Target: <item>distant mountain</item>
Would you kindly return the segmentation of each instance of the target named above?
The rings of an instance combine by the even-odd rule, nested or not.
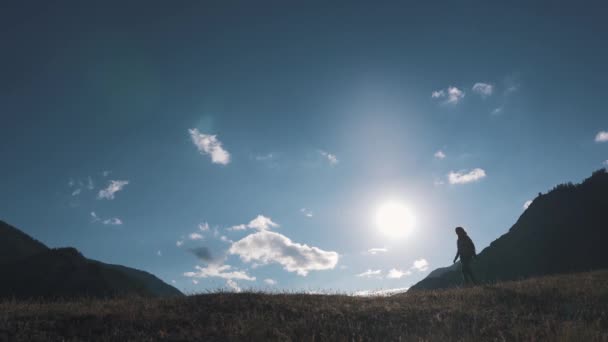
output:
[[[473,262],[473,270],[476,276],[484,282],[489,282],[520,279],[540,275],[585,271],[608,268],[608,174],[604,168],[593,173],[591,177],[576,185],[569,183],[559,185],[546,194],[539,194],[508,232],[494,241],[478,255],[478,259]],[[445,268],[441,268],[432,272],[423,280],[411,287],[412,290],[446,288],[460,285],[462,281],[459,264]]]
[[[36,297],[76,297],[85,296],[100,297],[135,294],[146,296],[183,296],[181,292],[149,273],[123,266],[107,264],[86,258],[75,248],[65,248],[51,249],[18,229],[0,220],[0,297],[15,297],[19,298]]]

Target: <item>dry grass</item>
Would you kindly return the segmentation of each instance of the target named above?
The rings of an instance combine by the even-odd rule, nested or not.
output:
[[[608,271],[598,272],[549,277],[472,288],[408,293],[391,297],[362,298],[343,295],[277,294],[249,293],[214,293],[172,299],[120,298],[108,300],[85,299],[74,301],[45,302],[41,301],[0,301],[0,341],[81,341],[85,340],[118,341],[252,340],[359,341],[608,341]]]

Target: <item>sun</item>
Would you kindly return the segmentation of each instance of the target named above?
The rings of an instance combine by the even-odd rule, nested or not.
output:
[[[396,201],[389,201],[382,204],[377,210],[375,220],[376,225],[380,232],[392,238],[402,237],[408,234],[413,228],[415,224],[415,217],[410,209],[403,203]]]

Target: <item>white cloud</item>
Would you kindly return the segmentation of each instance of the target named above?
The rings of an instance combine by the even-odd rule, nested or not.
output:
[[[269,285],[272,286],[276,285],[278,283],[274,280],[269,278],[265,279],[264,278],[264,282]]]
[[[111,218],[104,220],[102,223],[105,225],[121,225],[124,223],[118,218]]]
[[[386,248],[370,248],[367,252],[372,255],[378,254],[380,253],[384,253],[388,252],[388,249]]]
[[[230,227],[228,230],[238,231],[239,230],[244,230],[248,228],[255,229],[260,231],[267,230],[278,227],[280,226],[277,223],[273,222],[271,218],[262,215],[258,215],[257,217],[253,219],[247,224],[241,224]]]
[[[194,128],[195,129],[189,129],[189,133],[191,137],[192,141],[197,148],[201,154],[207,154],[211,156],[212,163],[227,165],[230,161],[230,153],[222,148],[222,143],[218,140],[216,135],[212,135],[204,134],[200,133],[198,129]]]
[[[220,235],[220,240],[223,242],[229,243],[233,243],[235,241],[230,240],[230,239],[223,235],[221,237]]]
[[[192,283],[196,285],[200,282],[199,281],[195,279],[192,279]]]
[[[532,200],[528,200],[524,203],[523,207],[524,211],[526,208],[527,210],[529,206],[530,206],[532,202]]]
[[[253,158],[257,161],[270,161],[274,159],[275,157],[276,156],[272,153],[269,153],[265,155],[257,155]]]
[[[605,160],[602,164],[606,166],[608,166],[608,160]]]
[[[359,274],[356,274],[357,277],[362,277],[369,278],[376,277],[381,278],[381,274],[382,272],[380,269],[376,270],[368,269],[368,270]]]
[[[176,281],[175,280],[171,280],[172,285],[173,284],[176,284]]]
[[[162,256],[162,253],[159,249],[157,252],[157,256],[160,256],[158,257]]]
[[[201,278],[216,277],[224,279],[236,279],[241,280],[254,281],[256,278],[248,275],[245,271],[232,270],[232,267],[229,265],[225,265],[209,264],[207,267],[195,266],[196,272],[185,272],[183,275],[187,277],[196,278]]]
[[[404,271],[393,268],[391,269],[390,269],[387,275],[387,278],[392,279],[399,279],[405,276],[411,275],[411,271],[408,270]]]
[[[449,87],[448,90],[447,94],[448,98],[446,102],[449,103],[457,104],[459,102],[463,99],[465,95],[464,91],[461,90],[456,87]]]
[[[445,91],[443,90],[436,90],[438,91],[433,91],[431,97],[434,98],[441,98],[445,96]]]
[[[100,219],[94,211],[92,211],[91,213],[90,211],[90,215],[92,219],[92,222],[96,222],[100,220]]]
[[[446,98],[444,103],[449,104],[456,104],[462,100],[465,96],[465,92],[461,90],[456,87],[450,86],[445,90],[441,90],[433,91],[431,97],[437,99]]]
[[[374,296],[383,297],[390,296],[395,294],[407,292],[408,288],[394,288],[392,289],[368,290],[357,291],[352,295],[355,296]]]
[[[195,232],[190,234],[188,235],[190,236],[188,236],[190,240],[202,240],[203,238],[204,237],[200,234]]]
[[[184,243],[185,242],[181,240],[177,240],[179,241],[176,241],[176,245],[177,247],[181,247]]]
[[[323,150],[319,150],[319,152],[323,157],[327,159],[330,165],[333,166],[337,165],[339,162],[339,161],[336,156],[336,155],[330,153]]]
[[[231,279],[228,279],[226,283],[229,288],[236,292],[241,292],[241,288],[239,287],[237,282]]]
[[[76,196],[80,194],[81,193],[81,189],[79,188],[78,188],[74,190],[71,195],[74,196]]]
[[[103,178],[104,177],[106,177],[112,172],[108,170],[104,170],[102,173]]]
[[[446,158],[446,154],[441,150],[438,150],[434,155],[435,158],[440,160]]]
[[[451,171],[448,175],[448,180],[450,184],[464,184],[478,181],[485,177],[486,177],[486,171],[480,168],[476,168],[469,171],[463,170],[455,172],[456,171]]]
[[[429,266],[429,264],[427,260],[423,258],[414,260],[412,268],[417,270],[421,272],[423,272],[427,270]]]
[[[275,263],[282,265],[285,270],[289,272],[295,272],[299,275],[306,276],[309,271],[333,269],[337,264],[339,257],[338,253],[331,251],[325,251],[315,247],[310,247],[304,244],[295,243],[285,236],[271,231],[265,230],[249,235],[233,244],[229,250],[230,254],[239,255],[242,260],[246,262],[256,261],[262,264]]]
[[[440,186],[445,184],[445,182],[441,179],[435,179],[433,183],[436,186]]]
[[[595,142],[608,142],[608,131],[602,131],[598,132],[595,138]]]
[[[92,178],[89,176],[88,175],[86,188],[89,190],[93,190],[94,188],[94,184]]]
[[[125,186],[129,184],[129,181],[125,180],[111,180],[106,188],[99,191],[98,195],[98,199],[106,199],[110,200],[114,199],[115,195],[115,193],[122,190]]]
[[[472,88],[473,92],[474,92],[480,95],[485,98],[491,95],[492,95],[493,91],[493,86],[494,85],[485,83],[479,82],[474,84]]]
[[[204,232],[209,231],[210,228],[208,223],[206,222],[202,223],[201,222],[198,226],[199,230]]]
[[[303,215],[310,218],[313,217],[313,213],[310,209],[302,208],[301,207],[300,211]]]
[[[503,109],[503,107],[498,107],[493,110],[492,110],[491,114],[497,116],[495,115],[500,115],[502,113]]]

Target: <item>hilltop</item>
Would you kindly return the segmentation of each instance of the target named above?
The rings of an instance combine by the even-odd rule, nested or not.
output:
[[[173,298],[151,298],[135,297],[104,300],[86,299],[62,301],[0,301],[0,340],[23,341],[64,340],[68,341],[93,340],[115,341],[138,340],[163,340],[173,341],[196,340],[317,340],[340,341],[384,340],[419,341],[490,341],[494,340],[521,341],[604,341],[608,340],[608,271],[547,277],[463,289],[431,290],[410,292],[389,297],[359,297],[343,295],[277,294],[251,293],[215,293]]]
[[[108,264],[86,258],[77,250],[71,247],[51,249],[18,229],[0,220],[0,289],[0,298],[5,297],[27,298],[36,297],[58,298],[77,297],[106,297],[129,294],[147,296],[182,296],[180,291],[147,272],[119,265]]]
[[[477,277],[484,282],[491,282],[520,279],[534,276],[587,271],[608,268],[608,249],[606,245],[608,237],[608,174],[605,169],[600,169],[579,184],[566,183],[557,186],[546,194],[539,194],[511,228],[479,253],[478,258],[473,264],[473,269]],[[460,285],[462,281],[459,265],[434,270],[424,279],[410,288],[413,290],[447,288]]]

